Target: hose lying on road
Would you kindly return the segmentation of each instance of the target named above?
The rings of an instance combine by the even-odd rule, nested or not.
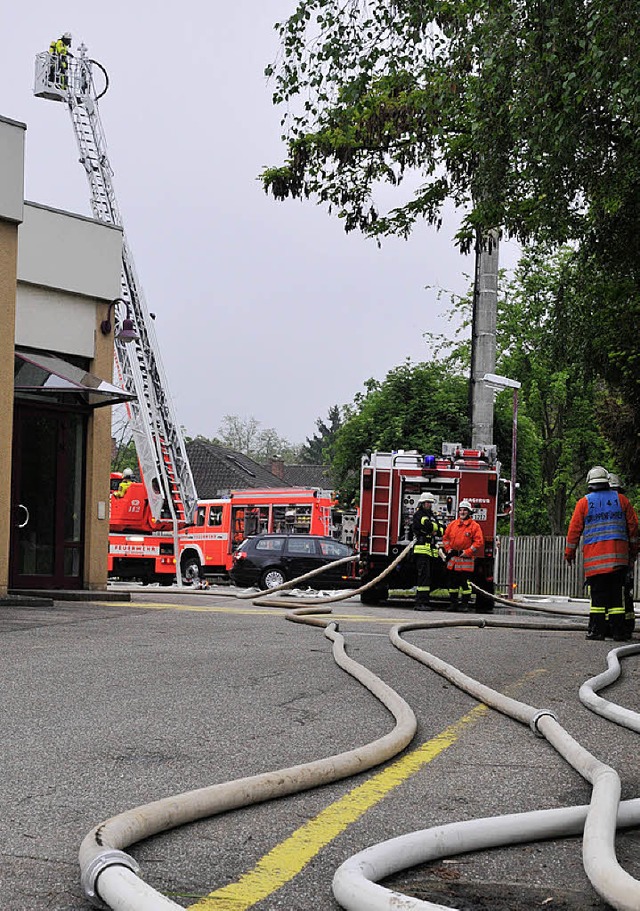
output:
[[[324,619],[325,634],[333,643],[333,656],[337,664],[369,690],[394,716],[396,723],[392,731],[366,745],[326,758],[176,795],[126,811],[99,824],[83,840],[79,854],[82,885],[86,896],[95,904],[105,903],[117,911],[161,911],[182,908],[163,896],[137,876],[138,864],[123,849],[138,841],[183,824],[231,810],[299,792],[361,773],[397,755],[411,742],[416,730],[416,720],[412,709],[397,693],[370,671],[345,654],[344,640],[335,623]]]
[[[579,691],[579,697],[582,703],[596,713],[620,725],[640,733],[640,714],[610,702],[597,695],[597,691],[611,684],[617,680],[621,671],[619,659],[631,655],[640,653],[640,645],[633,644],[616,648],[610,651],[607,656],[607,670],[583,683]]]
[[[596,759],[569,735],[551,711],[538,709],[508,697],[482,684],[436,656],[404,640],[401,634],[410,630],[457,625],[456,620],[396,625],[390,632],[391,642],[399,649],[422,663],[483,703],[531,727],[534,732],[544,737],[569,764],[592,785],[592,798],[588,808],[570,808],[454,823],[384,842],[354,856],[339,868],[334,877],[333,889],[336,899],[349,911],[451,911],[443,906],[401,895],[379,885],[377,881],[391,874],[434,858],[516,842],[533,841],[580,831],[584,823],[583,846],[583,862],[585,871],[598,894],[619,911],[636,911],[640,906],[640,883],[619,866],[615,853],[615,836],[620,804],[620,780],[615,770]],[[640,824],[640,801],[630,801],[623,805],[625,825]],[[478,622],[490,626],[504,626],[502,619],[488,618]]]

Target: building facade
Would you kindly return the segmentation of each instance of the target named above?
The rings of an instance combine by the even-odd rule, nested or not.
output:
[[[0,599],[10,590],[102,589],[106,588],[111,447],[111,405],[125,397],[112,383],[113,361],[113,335],[100,330],[112,303],[121,294],[122,230],[85,217],[24,201],[24,167],[25,125],[0,117],[0,378],[0,470],[8,482],[0,486]]]

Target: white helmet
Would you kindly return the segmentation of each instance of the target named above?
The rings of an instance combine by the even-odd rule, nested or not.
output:
[[[603,466],[594,466],[588,472],[586,480],[589,487],[604,487],[609,485],[609,473]]]
[[[418,505],[426,502],[433,503],[437,503],[436,497],[430,492],[426,491],[421,494],[418,500]]]
[[[459,509],[465,508],[466,509],[471,513],[473,512],[473,508],[471,502],[465,499],[460,502],[458,508]]]
[[[131,468],[125,468],[123,472],[123,478],[129,479],[133,477],[133,473]]]
[[[67,32],[66,32],[62,35],[62,39],[70,41],[71,43],[72,37],[71,33]]]
[[[613,473],[609,473],[609,485],[611,489],[623,491],[624,490],[624,486],[621,481],[618,475]]]

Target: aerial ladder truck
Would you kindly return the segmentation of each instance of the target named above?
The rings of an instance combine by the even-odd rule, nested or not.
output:
[[[180,529],[192,521],[197,495],[183,437],[168,392],[168,385],[160,357],[157,341],[126,235],[123,229],[121,296],[113,302],[102,328],[105,333],[111,332],[110,316],[113,309],[115,368],[120,385],[136,398],[128,403],[130,425],[152,516],[159,522],[170,522],[174,531],[175,555],[179,555],[178,534]],[[36,56],[34,95],[63,103],[68,107],[82,163],[89,183],[91,208],[95,219],[124,229],[115,193],[98,103],[107,90],[109,82],[105,67],[88,57],[86,46],[80,45],[77,55],[43,52]],[[181,585],[180,564],[176,559],[176,580]],[[100,92],[94,78],[94,71],[99,72]]]

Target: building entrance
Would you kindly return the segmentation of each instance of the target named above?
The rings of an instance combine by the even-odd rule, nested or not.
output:
[[[10,550],[9,587],[15,589],[79,589],[82,584],[82,563],[84,539],[84,483],[86,415],[81,412],[16,403],[14,415],[12,495],[11,513],[12,521]]]

